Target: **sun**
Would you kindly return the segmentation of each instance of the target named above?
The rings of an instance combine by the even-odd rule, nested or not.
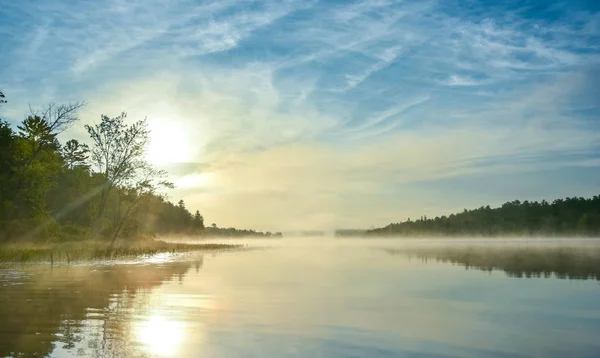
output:
[[[149,123],[150,135],[150,141],[147,149],[146,156],[147,160],[152,164],[161,165],[188,161],[192,155],[192,148],[190,141],[183,125],[175,121],[156,120]]]

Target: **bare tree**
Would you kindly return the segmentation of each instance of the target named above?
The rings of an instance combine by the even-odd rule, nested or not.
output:
[[[30,108],[31,115],[41,117],[41,119],[47,123],[51,131],[52,132],[57,134],[61,133],[68,128],[71,124],[79,119],[78,112],[81,107],[85,105],[85,102],[74,102],[76,103],[62,104],[51,103],[41,108],[41,111],[35,111]]]
[[[145,153],[149,138],[149,132],[145,118],[130,125],[124,124],[127,116],[124,112],[120,115],[112,118],[102,114],[100,124],[90,125],[85,126],[93,142],[91,150],[91,159],[98,172],[102,174],[105,182],[102,190],[96,228],[98,234],[102,227],[102,221],[110,192],[116,187],[120,187],[134,194],[135,199],[117,224],[110,244],[113,245],[124,223],[139,200],[155,192],[161,188],[172,187],[170,183],[163,180],[167,172],[154,170],[145,159]]]
[[[18,128],[21,136],[29,140],[32,146],[32,154],[26,163],[26,167],[31,164],[46,146],[54,144],[56,136],[62,132],[79,119],[78,112],[81,107],[85,105],[84,101],[67,104],[61,104],[51,103],[43,107],[39,111],[35,111],[30,106],[30,114],[22,123]]]

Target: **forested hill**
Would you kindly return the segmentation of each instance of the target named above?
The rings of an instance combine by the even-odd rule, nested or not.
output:
[[[538,235],[555,236],[600,236],[600,195],[592,198],[575,198],[557,199],[550,203],[546,201],[517,201],[508,202],[497,208],[483,207],[471,210],[466,209],[460,213],[432,218],[423,217],[419,220],[394,223],[382,228],[368,230],[364,235],[371,236],[534,236]]]

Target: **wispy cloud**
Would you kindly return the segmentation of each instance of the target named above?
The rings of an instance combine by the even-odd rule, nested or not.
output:
[[[345,76],[347,81],[347,86],[342,90],[345,91],[354,88],[375,73],[380,71],[391,65],[397,58],[399,56],[401,48],[399,45],[395,47],[387,48],[382,53],[377,56],[378,60],[376,63],[366,69],[362,72],[355,74]]]
[[[402,114],[429,101],[432,98],[428,96],[423,96],[401,101],[400,103],[362,121],[359,126],[349,129],[349,132],[357,132],[370,135],[378,134],[382,134],[390,129],[390,125],[393,126],[400,123],[403,118],[399,118]],[[375,133],[371,132],[375,127],[379,127],[383,124],[389,124],[385,126],[383,131],[382,128],[377,128]]]
[[[450,86],[473,86],[480,85],[482,82],[474,80],[468,77],[457,75],[452,75],[442,82],[443,83]]]
[[[559,1],[552,4],[539,0],[537,10],[503,3],[463,5],[459,2],[370,0],[342,2],[288,0],[284,1],[107,0],[90,2],[32,1],[6,3],[0,16],[0,85],[11,102],[2,108],[2,116],[16,123],[27,110],[27,104],[84,99],[90,103],[82,113],[84,123],[98,120],[100,113],[117,114],[126,109],[133,120],[147,115],[153,131],[153,151],[176,139],[181,155],[163,155],[161,160],[188,163],[173,172],[182,186],[176,193],[224,224],[269,227],[269,222],[291,227],[305,220],[324,225],[356,224],[365,226],[416,209],[441,207],[428,191],[414,189],[422,183],[479,175],[492,182],[498,173],[510,172],[523,179],[533,170],[570,170],[575,166],[593,166],[597,161],[599,108],[596,98],[600,88],[595,80],[600,63],[600,11],[590,3]],[[83,128],[74,126],[66,135],[85,139]],[[250,214],[238,205],[250,199],[256,208]]]
[[[88,70],[112,60],[116,62],[130,59],[144,63],[148,60],[142,56],[159,56],[173,59],[229,50],[253,32],[294,11],[308,6],[298,1],[268,2],[258,3],[247,10],[239,11],[237,1],[218,1],[196,2],[184,0],[168,1],[132,1],[109,0],[101,2],[81,2],[69,5],[56,1],[47,2],[15,3],[7,6],[8,14],[17,17],[41,17],[51,27],[40,27],[32,32],[26,27],[21,29],[23,48],[29,49],[23,67],[35,61],[50,60],[45,54],[52,53],[54,58],[47,65],[62,71],[71,71],[70,75],[80,75]],[[49,34],[43,31],[49,31],[53,41],[41,41]],[[24,55],[17,47],[17,55]],[[129,50],[136,53],[126,54]]]

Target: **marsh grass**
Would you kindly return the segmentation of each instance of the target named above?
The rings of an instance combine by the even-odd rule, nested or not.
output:
[[[80,242],[50,243],[12,243],[0,244],[0,262],[65,262],[118,259],[145,256],[150,256],[161,253],[180,253],[193,251],[220,250],[240,247],[240,245],[216,244],[199,244],[173,243],[157,240],[125,241],[118,243],[112,248],[105,242],[89,240]]]

